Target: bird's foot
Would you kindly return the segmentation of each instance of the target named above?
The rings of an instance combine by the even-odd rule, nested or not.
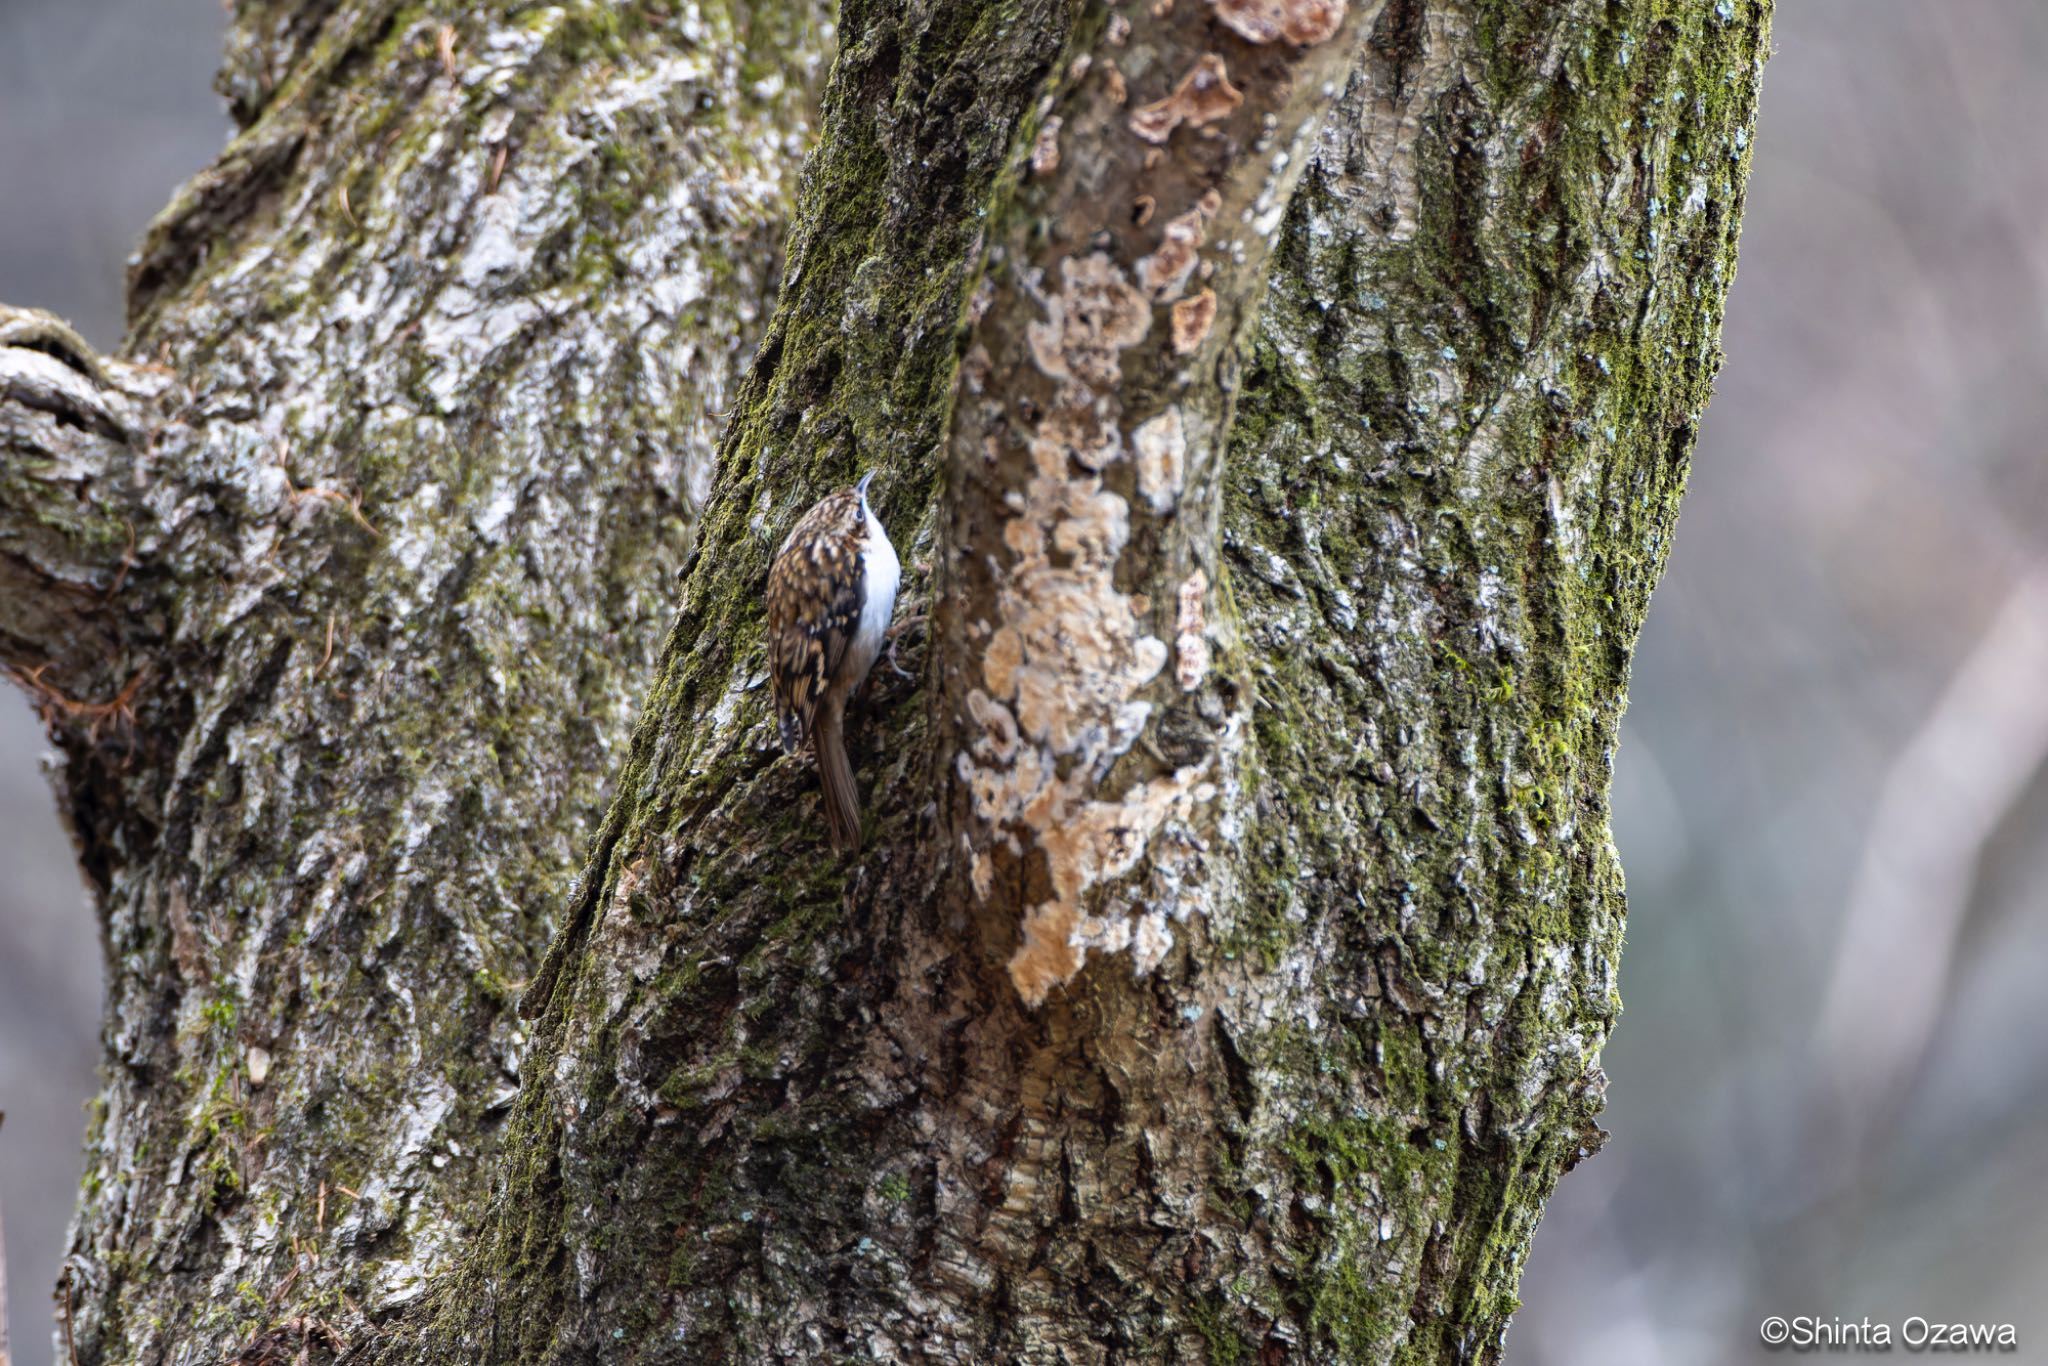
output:
[[[928,614],[918,613],[893,624],[885,633],[886,647],[885,660],[889,667],[898,677],[908,681],[916,681],[915,676],[903,669],[897,659],[898,635],[909,627],[924,625]]]

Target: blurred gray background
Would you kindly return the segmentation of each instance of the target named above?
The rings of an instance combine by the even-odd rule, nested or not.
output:
[[[1632,892],[1623,1022],[1608,1051],[1611,1143],[1565,1181],[1538,1236],[1508,1357],[1527,1366],[1702,1366],[1761,1358],[1757,1324],[1767,1315],[2016,1323],[2022,1361],[2048,1354],[2048,919],[2040,915],[2048,815],[2048,533],[2048,9],[2030,0],[1781,0],[1718,396],[1706,419],[1674,557],[1642,640],[1615,784],[1615,826]],[[146,220],[220,145],[227,127],[209,87],[223,18],[216,0],[0,0],[0,298],[64,312],[103,347],[118,340],[122,261]],[[49,1363],[47,1299],[75,1182],[82,1104],[92,1092],[99,971],[96,938],[38,770],[39,731],[21,698],[0,687],[0,1171],[19,1366]]]

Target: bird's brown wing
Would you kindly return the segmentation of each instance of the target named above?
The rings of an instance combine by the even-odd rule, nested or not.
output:
[[[783,748],[793,754],[811,738],[820,701],[841,665],[860,618],[863,581],[860,554],[864,520],[852,491],[843,491],[820,502],[793,528],[771,567],[766,597],[769,671]]]

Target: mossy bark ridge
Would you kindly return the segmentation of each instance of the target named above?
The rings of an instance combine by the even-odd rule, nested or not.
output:
[[[103,916],[109,964],[105,1085],[95,1110],[66,1292],[80,1361],[217,1360],[273,1318],[387,1313],[416,1294],[474,1226],[525,1040],[512,1009],[598,821],[654,661],[725,408],[763,327],[827,50],[824,7],[698,5],[662,19],[598,6],[332,4],[237,6],[226,76],[242,130],[150,228],[131,275],[133,317],[121,358],[100,362],[34,318],[0,329],[0,649],[42,709],[65,761],[56,782]]]
[[[68,1281],[80,1361],[333,1357],[367,1361],[1495,1361],[1537,1217],[1559,1174],[1593,1146],[1624,914],[1605,796],[1631,648],[1663,561],[1715,366],[1769,16],[1761,0],[997,2],[502,7],[336,3],[238,6],[224,84],[244,130],[152,229],[134,268],[131,336],[106,360],[41,314],[0,313],[0,658],[37,696],[65,759],[56,781],[107,924],[109,1048]],[[848,730],[871,826],[857,860],[826,848],[809,768],[777,754],[763,674],[761,584],[781,535],[816,497],[864,469],[906,568],[902,678],[878,668]]]

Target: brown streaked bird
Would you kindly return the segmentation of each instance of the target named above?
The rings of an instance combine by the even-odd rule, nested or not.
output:
[[[841,853],[857,852],[860,844],[860,800],[844,744],[844,709],[884,648],[900,580],[900,563],[890,540],[866,499],[872,471],[853,486],[826,495],[801,518],[780,547],[769,572],[766,597],[768,669],[784,751],[795,753],[808,743],[818,768],[832,845]]]

